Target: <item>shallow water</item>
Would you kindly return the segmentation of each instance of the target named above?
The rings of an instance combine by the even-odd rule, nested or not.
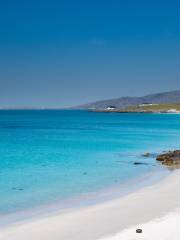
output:
[[[49,110],[33,111],[0,111],[0,214],[11,213],[46,204],[61,200],[69,199],[86,194],[99,191],[125,182],[131,180],[155,170],[163,168],[155,161],[155,157],[145,158],[140,155],[146,152],[151,152],[155,154],[164,150],[175,149],[180,148],[180,115],[152,114],[136,114],[100,113],[81,111]],[[141,165],[134,165],[134,161],[140,161],[147,164]]]

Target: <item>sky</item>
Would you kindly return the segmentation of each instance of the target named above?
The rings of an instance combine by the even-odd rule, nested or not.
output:
[[[127,96],[140,96],[152,93],[175,90],[180,90],[180,0],[153,0],[149,1],[139,0],[44,0],[33,0],[29,1],[19,0],[0,1],[0,107],[64,107],[77,105],[97,100]]]

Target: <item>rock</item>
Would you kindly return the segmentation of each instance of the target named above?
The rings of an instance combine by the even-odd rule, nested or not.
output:
[[[162,162],[163,165],[172,166],[179,166],[180,164],[180,150],[175,150],[177,151],[170,151],[166,153],[161,154],[156,157],[156,160]]]
[[[147,153],[142,154],[143,157],[150,157],[151,154],[147,152]]]
[[[12,190],[23,191],[25,189],[22,188],[12,187]]]
[[[134,165],[148,165],[148,163],[138,162],[134,162]]]
[[[136,229],[136,233],[142,233],[142,229]]]

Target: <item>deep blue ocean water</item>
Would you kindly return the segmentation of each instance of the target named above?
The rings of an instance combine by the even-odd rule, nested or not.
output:
[[[93,192],[97,192],[123,182],[131,180],[156,169],[161,168],[154,157],[145,158],[140,155],[148,151],[155,154],[166,150],[180,148],[180,115],[170,114],[140,114],[100,113],[84,111],[57,110],[30,110],[26,111],[22,110],[16,111],[0,111],[0,214],[11,213],[59,200],[72,198]],[[134,165],[134,161],[141,161],[148,165]]]

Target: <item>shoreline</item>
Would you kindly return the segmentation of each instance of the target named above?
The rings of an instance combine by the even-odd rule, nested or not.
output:
[[[63,199],[43,204],[25,209],[19,210],[15,212],[9,213],[0,214],[0,230],[7,227],[10,227],[17,224],[22,224],[39,219],[46,217],[51,217],[57,215],[65,214],[76,210],[80,210],[88,207],[103,204],[115,200],[119,199],[125,196],[147,187],[153,185],[157,183],[168,176],[171,172],[168,168],[160,166],[156,166],[155,169],[147,172],[128,180],[108,186],[96,192],[85,193],[81,195]]]
[[[61,239],[62,240],[84,240],[109,239],[104,237],[112,236],[124,230],[136,225],[145,223],[164,216],[174,211],[175,209],[180,207],[180,195],[179,191],[180,175],[180,170],[174,170],[169,176],[150,186],[146,187],[114,200],[76,210],[66,213],[58,215],[46,217],[4,228],[0,230],[0,240],[37,240],[41,238],[44,240],[51,240],[49,239],[57,240]],[[134,231],[134,237],[137,235]]]
[[[180,113],[180,111],[178,112],[179,111],[175,112],[169,112],[153,111],[131,111],[115,110],[89,110],[90,112],[105,113],[112,113],[127,114],[158,114],[173,115],[179,115]]]

